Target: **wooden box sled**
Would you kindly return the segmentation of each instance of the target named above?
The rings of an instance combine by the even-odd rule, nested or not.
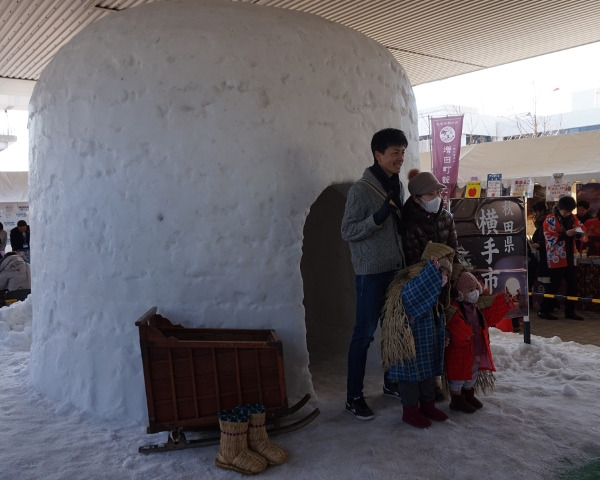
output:
[[[148,453],[218,444],[220,439],[217,414],[222,409],[232,409],[241,404],[252,403],[264,404],[267,410],[268,432],[272,435],[296,430],[310,423],[319,413],[318,408],[299,421],[283,426],[281,419],[294,413],[304,406],[310,398],[309,393],[292,407],[288,406],[284,373],[282,343],[273,330],[211,329],[185,328],[156,313],[158,307],[153,307],[136,322],[139,333],[149,420],[148,433],[170,431],[167,443],[140,447],[139,453]],[[205,431],[200,437],[189,441],[185,435],[185,431]]]

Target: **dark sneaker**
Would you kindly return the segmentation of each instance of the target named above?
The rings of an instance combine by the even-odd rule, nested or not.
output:
[[[565,318],[568,319],[577,320],[581,321],[584,320],[584,317],[580,316],[577,314],[573,312],[574,313],[565,313]]]
[[[368,406],[365,401],[364,397],[361,397],[357,399],[347,399],[346,404],[346,410],[360,420],[370,420],[374,418],[374,413]]]
[[[545,312],[539,311],[537,314],[540,319],[553,320],[558,320],[558,317],[555,316],[548,312]]]
[[[383,395],[388,396],[396,398],[399,400],[401,400],[400,394],[398,390],[397,384],[390,384],[386,386],[384,383],[383,390]]]

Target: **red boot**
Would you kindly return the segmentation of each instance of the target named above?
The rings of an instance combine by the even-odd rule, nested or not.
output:
[[[440,410],[435,407],[435,401],[425,402],[421,401],[420,404],[419,412],[426,417],[432,420],[441,422],[447,420],[448,416],[444,412]]]
[[[409,407],[403,406],[403,413],[402,420],[406,423],[417,428],[427,428],[432,425],[430,421],[419,412],[419,406],[417,405],[413,407]]]
[[[483,405],[474,395],[474,390],[473,388],[469,389],[464,389],[463,387],[462,392],[463,395],[464,393],[465,401],[468,403],[476,409],[480,409],[484,406]]]

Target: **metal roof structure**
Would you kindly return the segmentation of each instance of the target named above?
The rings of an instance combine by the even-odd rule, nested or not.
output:
[[[600,41],[600,2],[595,0],[364,0],[237,0],[260,5],[297,10],[318,15],[361,32],[388,48],[406,70],[413,86],[578,46]],[[0,78],[36,80],[57,50],[86,26],[99,19],[142,4],[169,0],[0,0]]]

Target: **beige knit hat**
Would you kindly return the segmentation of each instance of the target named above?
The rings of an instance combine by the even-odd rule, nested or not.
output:
[[[421,172],[413,177],[408,184],[408,189],[411,195],[422,195],[430,193],[435,190],[444,189],[447,187],[445,185],[441,184],[433,174],[429,172]]]

